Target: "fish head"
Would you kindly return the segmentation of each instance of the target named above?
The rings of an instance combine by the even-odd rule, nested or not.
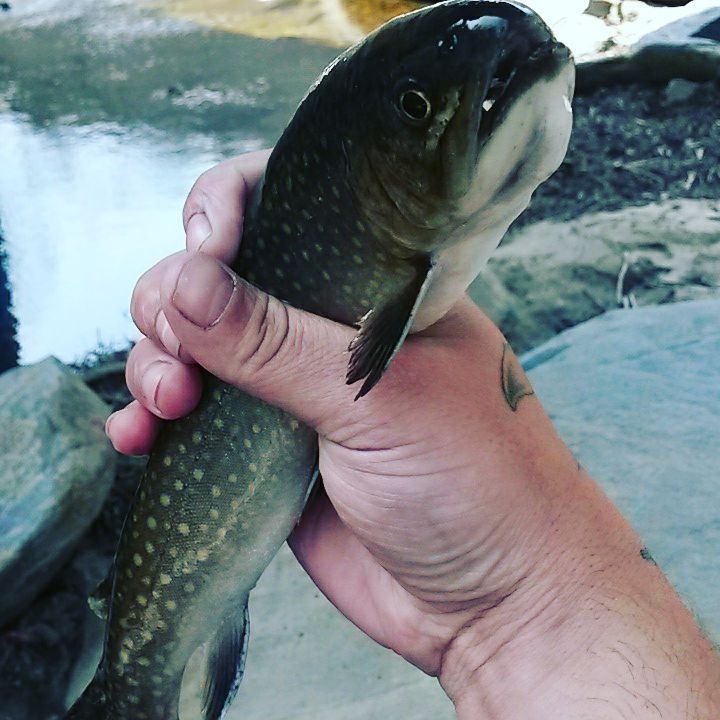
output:
[[[457,239],[461,228],[471,226],[475,230],[510,224],[527,205],[534,189],[557,169],[565,155],[571,130],[574,66],[570,50],[555,39],[549,29],[535,13],[519,3],[476,0],[450,0],[394,19],[367,38],[338,63],[344,76],[343,101],[336,110],[356,205],[377,231],[391,238],[397,247],[412,252],[434,252]]]

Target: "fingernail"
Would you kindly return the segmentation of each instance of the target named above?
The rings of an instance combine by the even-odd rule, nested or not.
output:
[[[157,401],[159,389],[164,373],[169,365],[168,361],[158,360],[152,363],[144,370],[141,385],[145,400],[152,403],[156,411],[160,412]]]
[[[182,268],[177,280],[171,299],[177,310],[192,323],[202,328],[208,328],[218,322],[234,293],[236,286],[235,279],[218,261],[202,255],[194,255]]]
[[[188,221],[186,229],[186,246],[189,251],[198,251],[206,240],[210,237],[212,230],[211,226],[207,217],[204,213],[195,213]]]
[[[180,342],[171,327],[164,312],[160,311],[157,315],[155,321],[155,330],[157,337],[168,352],[177,356],[179,355],[180,347]]]
[[[105,433],[107,437],[110,437],[111,429],[111,425],[118,411],[116,411],[111,414],[107,419],[105,425]]]

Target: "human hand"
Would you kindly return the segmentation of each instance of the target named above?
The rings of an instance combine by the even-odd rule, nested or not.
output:
[[[380,384],[364,399],[353,403],[355,389],[345,386],[346,351],[354,330],[285,306],[232,276],[221,264],[237,252],[247,189],[257,182],[266,156],[255,154],[224,163],[202,176],[189,195],[184,214],[188,250],[162,261],[141,278],[133,295],[132,314],[145,339],[131,351],[126,378],[137,402],[110,418],[107,431],[119,451],[147,453],[161,422],[188,413],[199,398],[201,376],[196,361],[218,377],[284,409],[315,428],[320,436],[320,467],[326,492],[312,500],[289,544],[322,591],[353,622],[378,641],[440,679],[449,694],[459,703],[479,668],[527,652],[552,628],[552,641],[564,646],[569,627],[575,643],[589,644],[598,627],[577,629],[579,616],[590,604],[599,574],[618,584],[640,570],[639,541],[569,454],[533,394],[508,403],[506,377],[530,393],[519,364],[492,323],[465,298],[426,332],[409,337]],[[532,682],[548,683],[541,667]],[[206,328],[211,309],[220,319]]]

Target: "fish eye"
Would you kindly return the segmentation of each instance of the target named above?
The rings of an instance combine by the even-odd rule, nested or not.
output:
[[[399,106],[404,116],[409,119],[416,122],[425,120],[431,115],[432,109],[430,101],[424,93],[418,89],[412,88],[402,92],[399,97]]]

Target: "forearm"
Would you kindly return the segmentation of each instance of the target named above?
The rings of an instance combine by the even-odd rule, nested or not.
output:
[[[552,560],[544,583],[522,588],[463,631],[450,646],[444,659],[441,682],[455,703],[459,720],[640,720],[662,718],[677,720],[717,720],[720,716],[720,660],[692,616],[642,547],[638,538],[608,500],[585,477],[571,505],[575,506],[558,519],[556,537],[565,537],[566,546],[548,547]],[[574,534],[562,526],[575,514]]]

